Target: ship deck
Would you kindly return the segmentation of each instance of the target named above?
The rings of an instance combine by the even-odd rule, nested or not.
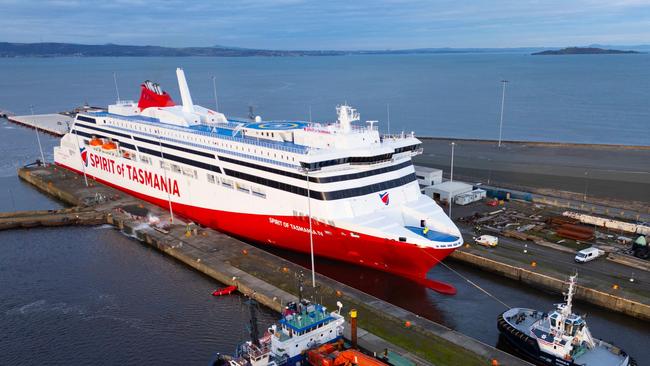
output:
[[[126,120],[163,127],[168,129],[210,137],[217,138],[285,151],[300,154],[306,154],[314,149],[307,146],[296,144],[292,142],[267,140],[263,141],[259,139],[248,137],[242,134],[241,128],[250,126],[254,129],[285,130],[296,129],[303,129],[307,124],[307,122],[297,121],[266,121],[263,123],[257,123],[247,122],[236,119],[229,119],[227,124],[217,125],[200,124],[188,127],[179,126],[165,123],[156,118],[141,116],[126,116],[114,114],[104,111],[98,112],[89,112],[88,114],[95,117],[109,117]],[[286,127],[291,125],[291,129]]]
[[[593,349],[587,351],[574,359],[574,363],[579,364],[598,366],[622,366],[627,365],[626,361],[626,357],[620,354],[616,354],[611,351],[606,347],[601,345],[599,345]]]

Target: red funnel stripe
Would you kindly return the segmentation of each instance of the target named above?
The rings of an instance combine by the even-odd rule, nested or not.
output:
[[[143,84],[141,87],[141,94],[140,98],[138,102],[138,107],[141,111],[147,108],[152,107],[164,107],[175,106],[175,104],[168,93],[163,91],[163,94],[158,94],[150,90]]]

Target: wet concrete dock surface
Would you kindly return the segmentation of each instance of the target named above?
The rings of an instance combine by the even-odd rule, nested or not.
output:
[[[489,184],[508,187],[513,189],[529,187],[574,192],[582,199],[585,195],[588,201],[595,198],[607,200],[613,199],[644,202],[649,213],[650,193],[650,147],[639,147],[604,145],[553,144],[517,142],[503,142],[500,149],[495,141],[432,139],[422,138],[424,153],[413,160],[415,164],[443,169],[446,176],[449,172],[451,156],[451,142],[455,141],[454,158],[454,175],[458,180],[471,179]]]

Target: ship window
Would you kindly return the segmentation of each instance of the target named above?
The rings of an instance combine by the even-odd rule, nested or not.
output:
[[[213,183],[214,185],[215,181],[215,176],[211,174],[207,174],[207,179],[209,183]]]
[[[176,173],[180,173],[181,171],[181,170],[180,166],[179,166],[175,164],[171,164],[171,168],[172,172]]]
[[[233,189],[233,184],[231,180],[222,178],[221,180],[221,184],[225,187]]]

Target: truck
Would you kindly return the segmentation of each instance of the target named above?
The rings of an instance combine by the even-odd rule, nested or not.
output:
[[[606,253],[602,250],[594,247],[591,247],[578,251],[575,257],[575,261],[579,263],[584,263],[595,259],[605,254]]]

